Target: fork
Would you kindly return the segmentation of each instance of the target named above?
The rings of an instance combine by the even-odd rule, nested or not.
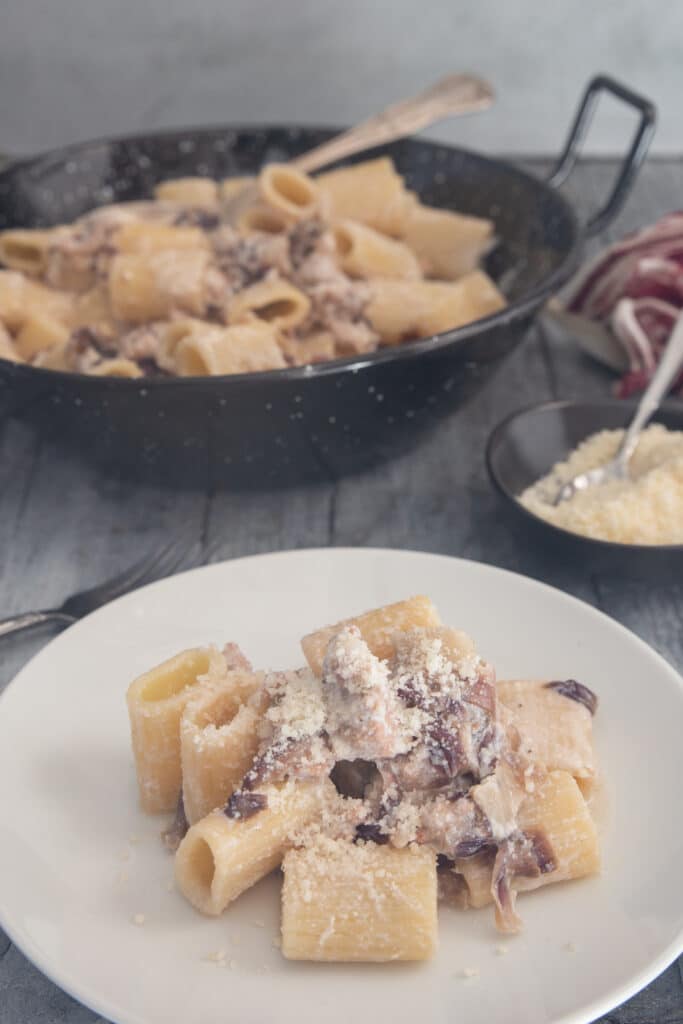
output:
[[[605,464],[579,474],[560,487],[552,504],[556,506],[572,498],[575,494],[611,480],[624,479],[628,477],[630,459],[636,449],[641,432],[647,423],[654,414],[683,365],[683,315],[680,315],[651,380],[638,405],[634,416],[624,435],[614,458]]]
[[[181,539],[173,541],[141,559],[116,576],[98,585],[71,595],[56,609],[26,612],[0,620],[0,638],[47,623],[65,628],[103,605],[143,584],[170,574],[187,557],[188,547]]]

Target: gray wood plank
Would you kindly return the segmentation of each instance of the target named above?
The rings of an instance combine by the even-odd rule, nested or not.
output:
[[[683,583],[657,588],[589,572],[591,568],[550,563],[544,551],[521,546],[488,482],[482,452],[491,427],[514,408],[550,398],[606,394],[614,382],[610,374],[580,354],[566,334],[535,328],[474,403],[459,411],[416,451],[365,474],[326,485],[260,494],[175,493],[108,478],[64,454],[17,423],[0,421],[0,615],[60,601],[71,591],[105,578],[183,529],[198,546],[192,556],[195,562],[286,548],[320,545],[374,545],[437,551],[481,560],[540,578],[598,606],[635,631],[683,670]],[[41,1024],[93,1024],[99,1019],[41,976],[0,931],[0,1024],[36,1019]],[[680,205],[683,182],[683,161],[651,161],[644,169],[628,205],[604,237],[589,244],[587,251]],[[611,1024],[683,1024],[682,962],[668,969],[639,995],[603,1019]],[[610,161],[588,161],[566,186],[583,214],[595,208],[606,194],[615,170]],[[0,688],[49,635],[44,633],[3,644],[0,659]],[[531,160],[530,169],[542,174],[550,164]]]

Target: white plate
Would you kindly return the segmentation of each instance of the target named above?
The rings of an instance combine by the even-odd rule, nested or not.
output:
[[[55,639],[20,673],[0,703],[0,921],[16,944],[54,981],[107,1018],[120,1024],[263,1024],[271,1020],[346,1022],[351,1014],[372,1021],[488,1024],[586,1022],[611,1009],[655,977],[683,948],[683,890],[679,882],[683,843],[679,788],[683,772],[683,684],[676,672],[635,636],[586,605],[534,581],[484,565],[419,553],[335,549],[261,556],[208,567],[153,584],[102,609]],[[158,841],[159,823],[138,813],[123,692],[132,677],[183,647],[234,638],[260,666],[294,666],[302,661],[296,638],[319,625],[420,591],[431,594],[446,621],[468,630],[502,676],[577,677],[601,696],[595,736],[607,781],[609,811],[604,829],[604,872],[601,877],[553,887],[520,899],[525,933],[504,941],[495,934],[491,912],[441,911],[441,951],[429,965],[354,966],[287,963],[273,945],[279,918],[277,878],[268,879],[238,901],[220,920],[204,920],[168,887],[173,865]],[[235,967],[220,968],[202,958],[222,948]],[[461,976],[468,966],[479,970],[477,979]],[[144,926],[131,923],[135,914],[145,914]]]

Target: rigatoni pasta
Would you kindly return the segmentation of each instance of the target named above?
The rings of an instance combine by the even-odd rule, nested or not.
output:
[[[520,807],[519,821],[522,832],[533,837],[540,833],[548,843],[553,859],[553,865],[550,871],[529,876],[521,874],[514,878],[513,886],[516,892],[525,892],[550,884],[577,879],[598,873],[600,869],[600,853],[596,826],[581,790],[570,774],[562,771],[554,771],[543,777],[536,788],[526,796]],[[455,861],[455,871],[463,877],[467,888],[467,900],[470,907],[477,909],[493,903],[492,880],[495,859],[489,851]]]
[[[264,709],[263,674],[244,670],[234,670],[204,687],[187,702],[180,723],[180,741],[183,800],[187,821],[192,824],[213,810],[224,806],[247,772],[257,751],[259,741],[258,732],[259,721]]]
[[[590,723],[599,702],[590,688],[574,679],[496,681],[493,667],[481,657],[469,635],[443,624],[430,598],[418,595],[359,614],[307,634],[301,642],[308,666],[297,670],[255,672],[236,647],[187,651],[132,683],[128,695],[134,751],[143,806],[149,811],[169,810],[182,783],[182,795],[165,842],[175,849],[175,879],[182,894],[200,912],[215,917],[264,876],[282,866],[282,954],[293,960],[379,962],[428,959],[438,946],[437,900],[442,899],[461,910],[494,905],[497,929],[512,934],[522,927],[515,905],[518,895],[555,883],[585,878],[600,871],[599,837],[586,794],[597,776]]]
[[[213,652],[206,647],[184,651],[139,677],[131,683],[127,693],[127,700],[136,765],[141,807],[147,812],[154,813],[172,810],[176,805],[182,784],[180,738],[180,720],[192,689],[198,686],[210,669]]]
[[[209,245],[206,234],[196,227],[178,227],[162,223],[134,221],[122,225],[114,235],[112,241],[117,250],[124,253],[152,253],[167,250],[175,251],[189,249],[208,249]]]
[[[364,962],[417,961],[430,959],[438,945],[436,856],[433,851],[414,845],[400,850],[371,843],[354,844],[319,836],[307,847],[286,852],[283,864],[284,881],[282,891],[282,952],[287,959],[321,961]]]
[[[117,254],[112,262],[109,280],[109,297],[112,311],[116,319],[138,324],[167,319],[175,310],[199,317],[205,311],[207,303],[207,273],[209,266],[209,254],[201,249],[172,249],[150,252],[124,252]]]
[[[246,207],[242,213],[237,216],[236,227],[241,234],[248,235],[253,232],[258,232],[266,234],[283,234],[288,228],[290,222],[283,212],[265,204],[256,203]]]
[[[230,200],[249,185],[253,184],[254,180],[252,176],[236,176],[223,179],[219,184],[218,182],[219,198],[225,200]]]
[[[17,332],[29,317],[42,315],[58,321],[68,327],[73,314],[74,302],[72,296],[49,288],[15,271],[0,271],[0,322],[12,332]]]
[[[22,359],[8,330],[0,323],[0,358],[5,359],[11,362],[21,362]]]
[[[282,367],[286,365],[277,341],[276,330],[268,324],[257,320],[239,323],[225,329],[204,325],[202,329],[192,331],[180,340],[174,351],[174,359],[177,371],[182,376],[201,376],[256,372],[263,370]]]
[[[302,650],[309,665],[316,675],[322,675],[324,657],[330,642],[334,636],[347,627],[356,628],[374,656],[383,659],[389,658],[394,651],[393,638],[395,634],[416,629],[428,629],[440,626],[440,618],[437,610],[430,598],[424,595],[419,595],[363,613],[352,618],[320,629],[303,637],[301,641]]]
[[[386,345],[398,344],[410,337],[434,335],[487,316],[504,308],[505,300],[489,277],[481,271],[474,271],[452,283],[429,281],[404,281],[378,279],[371,282],[371,297],[367,307],[367,317]]]
[[[367,278],[381,277],[385,278],[416,279],[422,277],[416,256],[408,245],[388,237],[368,226],[357,222],[347,220],[338,222],[334,227],[334,237],[342,269],[352,277]]]
[[[195,376],[275,370],[352,356],[454,329],[502,309],[506,300],[479,265],[495,241],[492,221],[423,205],[386,156],[310,176],[292,164],[268,163],[255,177],[239,176],[218,182],[202,177],[175,178],[155,185],[153,200],[120,203],[91,211],[72,224],[45,229],[13,229],[0,233],[0,324],[9,331],[12,346],[3,351],[18,354],[28,363],[103,376]],[[274,330],[268,342],[264,333],[240,335],[240,357],[229,356],[216,331],[236,328],[252,318],[266,321]],[[178,319],[198,321],[182,346],[172,330]],[[64,325],[49,331],[24,326],[37,317]],[[251,342],[255,349],[250,357],[243,347]]]
[[[0,262],[8,268],[33,276],[38,276],[44,273],[47,260],[47,255],[53,236],[53,232],[48,230],[26,230],[16,229],[0,233]]]
[[[536,764],[542,765],[549,771],[562,770],[572,775],[585,793],[589,793],[596,779],[597,769],[592,739],[592,715],[590,709],[578,699],[566,699],[562,691],[569,685],[565,682],[559,683],[559,690],[552,682],[533,680],[498,681],[497,697],[506,710],[510,721],[520,732],[524,741],[523,752]]]
[[[476,269],[494,242],[494,223],[487,219],[468,216],[451,211],[426,206],[414,201],[408,207],[403,225],[402,238],[415,254],[425,274],[431,277],[455,280]]]
[[[297,220],[312,216],[320,211],[320,199],[319,190],[314,180],[306,174],[286,165],[272,164],[263,169],[257,179],[258,190],[264,204],[288,219]]]
[[[348,219],[366,224],[387,235],[397,237],[402,237],[407,208],[412,199],[389,157],[381,157],[376,159],[362,162],[318,175],[316,180],[333,221]]]
[[[238,293],[230,302],[230,315],[236,322],[244,320],[251,315],[262,321],[284,330],[298,326],[305,321],[310,311],[311,302],[304,292],[285,281],[267,280],[255,284]]]
[[[28,315],[15,335],[15,347],[22,360],[29,361],[41,352],[54,348],[58,349],[64,346],[69,336],[69,330],[63,323],[51,316],[36,312]]]
[[[160,200],[192,206],[213,206],[217,201],[219,192],[217,183],[209,179],[201,177],[187,177],[168,180],[157,185],[154,190],[155,197]]]
[[[132,379],[136,379],[142,376],[142,371],[138,365],[132,360],[119,357],[105,358],[99,362],[92,370],[92,374],[96,376]]]
[[[220,811],[208,815],[190,828],[179,846],[175,863],[176,882],[181,891],[196,908],[207,915],[218,915],[239,895],[279,866],[296,830],[302,829],[321,812],[325,786],[288,782],[283,785],[267,787],[244,798],[242,804],[248,811],[236,811],[230,816]]]

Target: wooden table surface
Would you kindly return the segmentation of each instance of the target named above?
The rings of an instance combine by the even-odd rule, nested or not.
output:
[[[482,454],[489,431],[505,414],[523,405],[552,398],[606,395],[612,383],[611,375],[580,355],[568,339],[537,326],[475,402],[451,419],[419,449],[366,475],[313,487],[258,494],[176,493],[106,478],[14,421],[0,422],[0,615],[57,604],[69,593],[112,575],[182,527],[191,527],[198,545],[195,564],[267,551],[326,545],[377,546],[431,551],[484,561],[539,578],[597,606],[641,636],[678,668],[683,670],[683,582],[657,587],[593,572],[591,565],[560,566],[549,561],[542,550],[521,549],[510,530],[505,513],[487,478]],[[100,1019],[70,998],[38,972],[0,930],[0,1024],[89,1024]],[[683,159],[651,160],[642,172],[625,210],[598,244],[683,205]],[[683,957],[636,997],[603,1019],[614,1024],[683,1024]],[[581,213],[590,212],[604,196],[616,169],[612,161],[588,161],[578,169],[569,190]],[[51,634],[47,632],[4,641],[0,649],[0,689]],[[530,168],[542,173],[545,163],[531,160]]]

